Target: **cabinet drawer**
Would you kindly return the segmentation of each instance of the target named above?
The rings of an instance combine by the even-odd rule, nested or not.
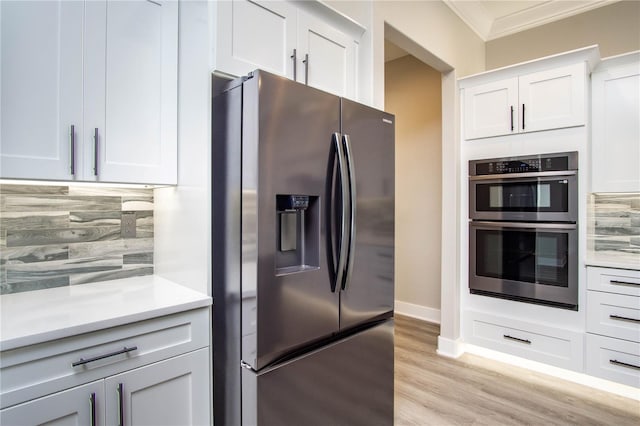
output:
[[[591,375],[636,387],[640,387],[640,345],[639,343],[610,338],[591,334],[587,334],[586,341],[586,372]]]
[[[467,314],[465,340],[469,343],[506,353],[564,368],[578,371],[582,371],[583,365],[583,333],[579,333],[568,330],[554,328],[537,324],[528,323],[510,318],[498,317],[482,313],[475,312]]]
[[[208,309],[198,309],[168,316],[43,343],[2,352],[0,360],[0,373],[2,377],[0,384],[0,408],[4,408],[12,405],[95,380],[190,351],[209,346],[208,324],[209,320]],[[83,361],[78,366],[71,365]],[[124,352],[124,349],[136,349]]]
[[[640,297],[593,291],[589,291],[587,297],[587,331],[593,333],[611,337],[633,341],[640,342]]]
[[[636,296],[640,296],[640,271],[594,267],[587,267],[587,279],[588,289],[613,293],[624,294]]]

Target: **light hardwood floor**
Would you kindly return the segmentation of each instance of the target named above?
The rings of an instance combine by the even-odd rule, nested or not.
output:
[[[395,343],[395,425],[608,425],[613,426],[640,425],[640,402],[509,365],[466,354],[455,360],[438,356],[435,351],[440,326],[396,314]]]

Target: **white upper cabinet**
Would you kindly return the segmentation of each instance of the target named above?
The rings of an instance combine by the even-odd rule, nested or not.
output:
[[[1,131],[0,152],[1,162],[0,177],[15,178],[157,184],[175,184],[177,180],[177,76],[178,54],[178,1],[105,1],[80,2],[59,1],[25,2],[0,2],[2,65],[0,127]]]
[[[592,171],[591,192],[640,192],[640,167],[638,163],[640,156],[640,52],[635,52],[604,61],[592,75]]]
[[[346,34],[337,30],[322,20],[300,11],[298,15],[298,57],[303,63],[302,75],[298,74],[296,80],[328,92],[351,98],[356,98],[356,76],[357,70],[356,61],[358,44]]]
[[[258,68],[293,79],[294,60],[293,55],[296,44],[296,8],[288,2],[278,1],[243,1],[223,1],[218,3],[218,29],[219,39],[217,45],[217,68],[229,74],[239,76]]]
[[[92,148],[85,150],[84,163],[90,165],[88,180],[161,184],[175,184],[177,180],[177,75],[178,53],[178,1],[130,1],[102,2],[90,1],[86,3],[85,91],[89,101],[85,103],[85,135],[83,144]]]
[[[1,57],[0,86],[0,177],[7,178],[59,179],[64,180],[72,178],[72,144],[82,135],[83,103],[82,73],[83,69],[83,3],[64,1],[1,1],[0,6],[0,53]]]
[[[324,12],[320,18],[307,9],[327,8],[320,3],[311,2],[298,4],[294,2],[283,1],[232,0],[216,3],[217,19],[217,27],[215,51],[216,62],[215,67],[218,71],[235,76],[244,75],[259,68],[338,95],[356,98],[358,43],[359,36],[355,36],[353,31],[345,31],[327,16],[334,12]],[[363,31],[359,26],[354,32]]]
[[[528,63],[522,64],[461,79],[459,83],[463,93],[463,115],[464,136],[466,140],[586,125],[589,63],[594,58],[584,57],[597,55],[597,47],[582,49]]]
[[[520,116],[519,129],[524,132],[544,130],[585,125],[586,104],[585,99],[585,88],[587,72],[585,62],[572,65],[520,76],[518,80],[519,86],[519,98]]]
[[[518,114],[517,110],[518,98],[518,92],[517,79],[513,78],[490,83],[465,89],[464,95],[465,109],[464,119],[465,133],[465,138],[469,139],[503,135],[517,132],[518,124]]]

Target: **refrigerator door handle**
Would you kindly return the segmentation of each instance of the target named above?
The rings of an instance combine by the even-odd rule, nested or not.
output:
[[[335,292],[336,288],[342,285],[346,263],[347,249],[346,251],[347,237],[347,218],[348,210],[349,188],[347,181],[346,162],[341,140],[341,135],[337,132],[333,134],[333,140],[338,158],[338,168],[341,185],[341,214],[339,234],[340,234],[338,254],[338,259],[335,282],[331,290]]]
[[[346,161],[348,173],[349,187],[349,239],[347,256],[346,273],[342,283],[342,290],[346,290],[349,283],[353,268],[355,245],[356,217],[356,190],[355,171],[351,144],[349,135],[344,134],[342,138],[346,157]]]

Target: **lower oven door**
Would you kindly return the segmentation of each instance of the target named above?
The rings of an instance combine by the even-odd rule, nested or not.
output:
[[[518,223],[473,221],[469,223],[470,237],[469,287],[472,293],[545,304],[577,310],[578,298],[578,285],[577,226],[573,224],[541,223]]]

